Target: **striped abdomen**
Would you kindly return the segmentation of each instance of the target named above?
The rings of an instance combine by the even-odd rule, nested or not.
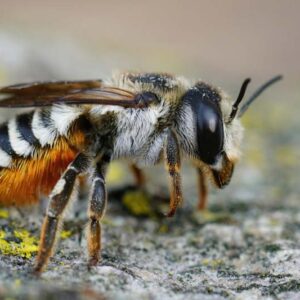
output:
[[[61,106],[44,109],[40,109],[27,113],[19,115],[0,126],[0,204],[9,205],[16,205],[29,204],[38,200],[40,194],[48,194],[51,190],[68,164],[72,161],[80,149],[85,144],[84,134],[78,126],[74,126],[81,115],[79,109]]]

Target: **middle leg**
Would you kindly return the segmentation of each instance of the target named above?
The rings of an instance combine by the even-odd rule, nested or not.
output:
[[[101,226],[100,221],[104,214],[106,208],[107,200],[107,193],[105,183],[105,176],[107,169],[107,167],[110,161],[110,156],[104,155],[101,159],[97,164],[92,178],[92,186],[91,190],[89,206],[88,211],[89,218],[88,229],[88,249],[89,259],[88,266],[94,266],[98,263],[100,259],[101,243]]]
[[[181,204],[182,200],[181,178],[180,173],[180,152],[178,142],[176,137],[174,133],[170,132],[167,139],[167,143],[165,149],[165,154],[166,166],[170,176],[170,193],[171,191],[170,200],[170,206],[168,214],[167,212],[167,217],[171,217],[175,214],[177,207]]]

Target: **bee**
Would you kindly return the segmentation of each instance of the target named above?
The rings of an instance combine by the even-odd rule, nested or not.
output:
[[[208,183],[211,182],[213,186],[219,188],[223,188],[227,185],[219,185],[218,181],[214,180],[213,174],[209,165],[205,164],[204,162],[197,159],[192,159],[192,164],[196,170],[197,176],[196,176],[198,191],[198,196],[197,209],[200,211],[206,209],[208,200]],[[238,117],[240,118],[245,112],[253,101],[265,91],[269,86],[282,79],[282,75],[278,75],[268,81],[255,91],[248,99],[241,109],[240,109]],[[143,171],[139,166],[134,163],[130,163],[130,169],[134,178],[135,185],[140,188],[145,188],[146,178]],[[229,180],[227,184],[230,182]]]
[[[36,203],[42,194],[49,195],[49,202],[42,226],[38,252],[34,269],[36,275],[44,270],[53,251],[64,212],[74,193],[74,187],[79,176],[86,174],[90,174],[90,189],[88,211],[87,241],[89,258],[88,265],[93,266],[99,263],[101,247],[101,219],[104,215],[107,203],[107,194],[105,180],[106,171],[110,161],[125,158],[139,166],[156,164],[163,154],[170,181],[170,206],[167,216],[172,217],[182,200],[180,169],[182,154],[193,161],[200,170],[207,169],[216,185],[221,188],[229,183],[236,163],[240,156],[240,148],[243,132],[240,118],[260,92],[267,86],[281,78],[280,76],[274,78],[263,87],[239,109],[239,105],[244,95],[250,79],[245,80],[236,101],[232,102],[223,91],[202,81],[190,82],[183,78],[162,73],[119,73],[106,80],[47,82],[14,85],[0,88],[0,107],[34,107],[32,111],[18,115],[0,126],[0,204],[7,206],[20,206]]]

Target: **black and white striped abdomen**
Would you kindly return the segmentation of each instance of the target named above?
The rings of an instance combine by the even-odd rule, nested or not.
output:
[[[50,108],[42,109],[38,109],[34,111],[18,115],[7,122],[0,125],[0,167],[4,168],[8,168],[11,166],[14,159],[23,158],[29,158],[34,156],[38,150],[44,147],[51,147],[59,136],[67,136],[68,130],[71,124],[80,114],[79,110],[64,106],[56,106]]]

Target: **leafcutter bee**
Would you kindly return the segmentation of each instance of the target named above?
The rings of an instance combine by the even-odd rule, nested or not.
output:
[[[182,199],[180,172],[180,159],[183,154],[193,161],[200,170],[207,169],[216,185],[220,188],[228,184],[240,155],[240,146],[243,130],[240,122],[240,118],[254,99],[269,85],[282,77],[277,76],[263,86],[239,109],[239,105],[244,95],[250,79],[245,80],[236,101],[232,102],[223,91],[202,81],[191,83],[182,77],[153,73],[120,73],[107,80],[52,82],[13,85],[0,89],[1,100],[0,107],[36,107],[33,111],[20,114],[0,126],[0,204],[8,206],[19,206],[36,203],[41,194],[49,195],[49,203],[42,227],[38,253],[34,270],[39,274],[45,267],[53,250],[64,211],[74,190],[74,186],[79,175],[86,173],[90,174],[90,191],[88,211],[88,242],[89,266],[96,265],[100,259],[101,241],[101,226],[100,221],[105,211],[107,200],[105,176],[108,165],[112,160],[127,158],[139,166],[144,165],[155,164],[163,154],[170,180],[170,206],[167,216],[173,216]]]

